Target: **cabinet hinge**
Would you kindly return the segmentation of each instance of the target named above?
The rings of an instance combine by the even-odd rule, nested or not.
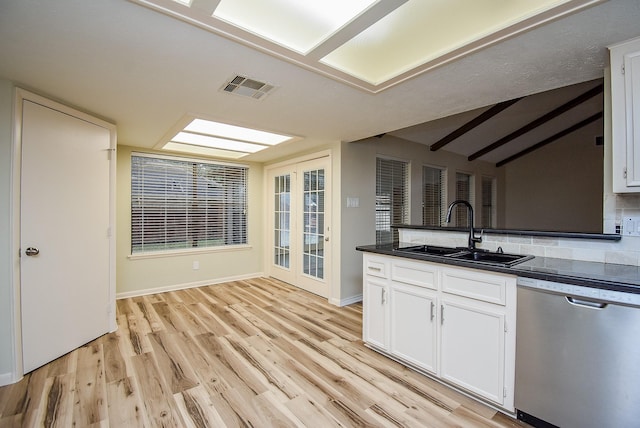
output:
[[[623,178],[626,179],[627,177],[627,167],[624,167],[623,170]]]
[[[621,67],[621,74],[623,74],[624,76],[625,72],[625,64],[623,63]]]
[[[504,331],[505,333],[508,332],[508,325],[506,321],[505,320],[504,327]]]

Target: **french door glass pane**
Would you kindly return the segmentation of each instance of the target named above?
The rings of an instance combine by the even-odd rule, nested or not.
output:
[[[279,266],[286,268],[290,268],[290,174],[285,174],[274,178],[274,216],[275,220],[274,231],[274,263]]]
[[[325,195],[324,178],[324,169],[304,171],[304,176],[303,199],[304,203],[303,212],[303,273],[322,280],[324,276],[324,199]]]

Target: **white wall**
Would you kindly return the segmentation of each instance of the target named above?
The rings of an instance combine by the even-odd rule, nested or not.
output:
[[[248,192],[248,238],[249,244],[246,248],[232,249],[215,249],[199,253],[190,253],[147,258],[131,257],[131,218],[130,214],[131,204],[131,153],[136,148],[125,146],[118,146],[117,179],[117,216],[116,285],[118,297],[128,296],[179,288],[217,283],[229,280],[261,276],[263,271],[263,220],[262,207],[264,206],[262,176],[263,172],[262,165],[249,163]],[[199,270],[193,270],[193,261],[199,262]],[[150,150],[136,150],[147,154]]]
[[[497,177],[499,190],[502,185],[503,173],[492,164],[480,161],[468,162],[465,157],[442,151],[431,152],[427,146],[391,136],[384,136],[380,138],[372,138],[354,143],[342,143],[341,158],[341,181],[340,185],[341,199],[341,290],[343,300],[362,294],[362,254],[355,250],[356,245],[375,244],[375,216],[376,156],[385,156],[410,161],[411,182],[410,186],[411,224],[422,224],[421,192],[422,178],[422,165],[430,165],[448,167],[448,182],[453,184],[456,170],[472,173],[478,177],[483,174]],[[359,198],[359,208],[346,208],[346,197]],[[448,201],[452,200],[455,191],[451,186],[448,190]],[[476,178],[476,195],[480,194],[480,180]]]
[[[14,369],[13,364],[13,352],[14,348],[13,337],[13,299],[11,270],[12,266],[11,245],[11,239],[12,233],[10,221],[11,207],[12,140],[14,87],[11,82],[0,79],[0,211],[0,386],[13,380],[10,377]]]

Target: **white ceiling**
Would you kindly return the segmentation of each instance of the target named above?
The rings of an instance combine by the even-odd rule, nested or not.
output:
[[[224,122],[302,137],[300,141],[268,149],[244,158],[257,161],[273,160],[294,150],[304,150],[332,141],[352,141],[546,90],[602,77],[608,59],[605,46],[640,35],[640,0],[612,0],[528,32],[420,75],[377,94],[368,93],[131,2],[120,0],[1,0],[0,5],[0,77],[98,115],[117,124],[119,144],[153,148],[185,115],[193,114]],[[221,92],[221,86],[237,73],[275,85],[277,89],[259,101]]]

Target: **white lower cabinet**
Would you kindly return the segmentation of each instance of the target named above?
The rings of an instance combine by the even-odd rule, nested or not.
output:
[[[391,258],[387,258],[368,255],[364,258],[363,269],[364,284],[363,291],[363,340],[367,343],[381,349],[386,349],[388,345],[388,330],[386,326],[388,322],[388,307],[387,302],[389,290],[388,283],[388,273],[390,269]]]
[[[388,311],[386,301],[388,292],[388,288],[387,284],[376,279],[366,278],[363,293],[363,340],[369,344],[382,349],[386,349],[388,344],[387,335]]]
[[[515,372],[515,332],[516,286],[515,276],[412,260],[396,257],[364,253],[363,339],[369,346],[440,380],[446,382],[510,412],[514,412],[513,396]]]
[[[467,302],[460,302],[443,299],[442,303],[441,364],[440,376],[445,380],[456,384],[472,392],[501,405],[504,403],[504,361],[505,357],[504,336],[504,324],[505,314],[498,310],[481,308]]]
[[[390,299],[389,338],[389,352],[396,357],[428,372],[436,373],[437,351],[437,335],[435,315],[437,302],[434,292],[430,292],[423,287],[392,283]]]

